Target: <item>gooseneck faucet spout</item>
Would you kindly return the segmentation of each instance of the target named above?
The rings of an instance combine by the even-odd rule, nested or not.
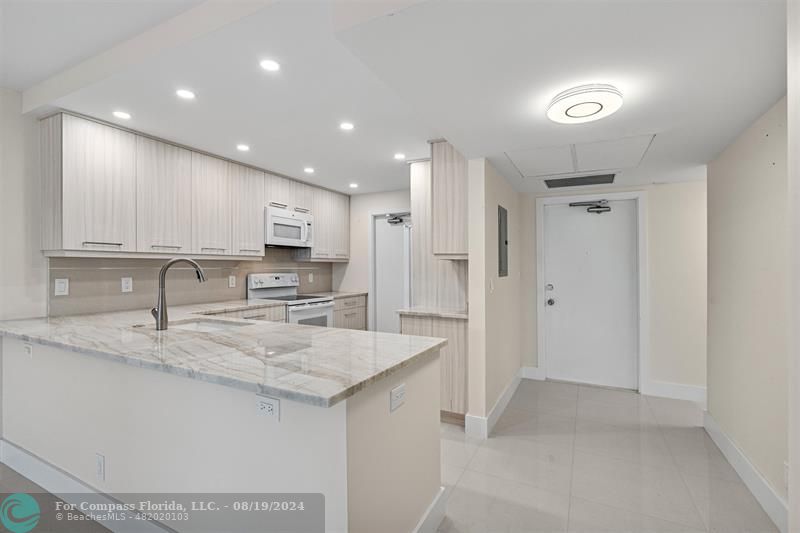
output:
[[[186,258],[175,258],[170,260],[162,266],[159,276],[159,283],[157,307],[155,307],[150,311],[156,321],[156,330],[161,331],[168,329],[168,318],[166,296],[166,274],[170,267],[177,263],[184,262],[194,267],[199,282],[206,282],[206,277],[202,268],[196,261]]]

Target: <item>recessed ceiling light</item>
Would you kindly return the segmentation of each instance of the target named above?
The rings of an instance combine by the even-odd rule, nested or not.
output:
[[[356,183],[351,183],[350,182],[349,187],[355,189],[356,187],[357,189],[359,185]]]
[[[181,98],[184,99],[191,100],[195,98],[195,93],[189,90],[185,89],[180,89],[176,90],[176,95]]]
[[[260,62],[260,66],[265,70],[271,72],[275,72],[280,70],[280,65],[277,61],[270,59],[265,59]]]
[[[309,174],[313,174],[315,171],[316,170],[312,167],[305,167],[304,170],[305,173]]]
[[[131,118],[130,114],[126,112],[117,110],[113,112],[113,115],[117,118],[127,120]]]
[[[354,124],[349,122],[342,122],[340,125],[340,129],[347,131],[353,130],[354,128]]]
[[[246,152],[250,150],[250,149],[249,145],[243,144],[238,144],[236,147],[238,151]]]
[[[591,84],[571,88],[556,95],[548,106],[547,113],[548,118],[555,122],[565,124],[575,124],[589,122],[601,119],[614,113],[622,107],[623,100],[622,93],[615,87],[605,84]]]
[[[403,160],[406,158],[405,154],[401,153],[395,153],[394,155],[394,159],[397,160]]]

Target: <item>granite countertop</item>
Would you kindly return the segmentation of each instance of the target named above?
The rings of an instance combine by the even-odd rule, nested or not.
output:
[[[401,309],[396,312],[402,315],[413,316],[420,316],[444,318],[449,318],[467,320],[468,318],[468,312],[465,310],[447,309],[441,308],[425,307],[419,306],[421,307],[414,307]]]
[[[351,297],[360,296],[364,296],[368,295],[368,291],[358,292],[352,292],[330,291],[325,291],[321,292],[311,292],[307,294],[310,294],[322,296],[328,296],[334,298],[334,299],[339,298]]]
[[[213,314],[282,305],[283,302],[260,300],[254,302],[241,301],[175,306],[169,309],[171,328],[158,333],[149,310],[143,310],[64,317],[38,318],[0,322],[0,335],[11,337],[122,363],[322,407],[329,407],[351,396],[368,385],[408,365],[417,359],[435,353],[447,343],[445,339],[218,317]],[[199,320],[244,325],[211,332],[192,331],[175,328],[182,322]]]

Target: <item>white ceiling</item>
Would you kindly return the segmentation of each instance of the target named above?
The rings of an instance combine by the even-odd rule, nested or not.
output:
[[[408,188],[408,169],[392,157],[398,150],[413,158],[429,156],[428,139],[445,137],[468,157],[487,157],[520,190],[541,191],[543,174],[605,164],[618,157],[631,160],[631,150],[615,151],[614,141],[656,135],[640,165],[618,174],[617,185],[704,179],[705,164],[786,92],[785,2],[781,0],[545,0],[458,2],[439,0],[395,0],[365,13],[345,12],[375,5],[348,1],[248,0],[260,11],[202,30],[197,17],[180,16],[185,24],[198,26],[194,34],[177,24],[170,27],[188,31],[156,53],[118,64],[100,61],[106,71],[70,76],[61,71],[186,11],[212,4],[198,0],[148,1],[123,0],[73,1],[2,0],[2,84],[29,90],[34,107],[49,104],[111,121],[114,108],[129,111],[134,117],[125,126],[342,191],[353,192],[347,184],[359,182],[358,193]],[[557,125],[545,119],[545,107],[554,94],[574,85],[597,82],[615,84],[626,96],[622,110],[607,119],[581,125]],[[264,73],[257,62],[267,56],[282,62],[278,74]],[[179,101],[173,94],[179,86],[196,91],[197,101]],[[342,120],[354,121],[356,130],[345,134],[337,128]],[[253,147],[247,154],[235,150],[237,142]],[[318,169],[312,177],[301,172],[308,165]],[[128,58],[132,48],[119,51],[118,57]],[[521,173],[511,161],[524,160]],[[396,12],[384,17],[387,5]]]
[[[408,166],[392,157],[399,151],[411,158],[427,157],[430,151],[427,140],[438,136],[436,130],[426,127],[411,108],[355,58],[334,36],[329,3],[277,2],[243,19],[91,85],[53,102],[56,106],[117,123],[144,132],[347,193],[396,190],[408,187]],[[268,73],[259,67],[260,59],[273,58],[282,64],[279,73]],[[174,93],[179,86],[191,89],[198,97],[193,101],[179,100]],[[110,114],[120,108],[132,114],[132,120],[120,121]],[[343,120],[355,123],[355,130],[343,133],[338,126]],[[252,148],[245,154],[235,149],[239,142]],[[302,172],[308,165],[316,170],[312,176]],[[359,183],[357,192],[348,187],[351,182]]]
[[[198,4],[202,0],[162,0],[156,1],[122,0],[0,0],[0,86],[17,90],[23,90],[110,47],[135,35]]]
[[[618,175],[619,185],[704,179],[705,165],[747,126],[786,93],[786,61],[785,2],[778,0],[719,1],[629,0],[552,0],[460,2],[430,0],[341,31],[337,36],[371,69],[433,123],[468,158],[485,156],[521,190],[544,191],[541,179],[524,179],[504,154],[577,143],[611,140],[646,134],[657,134],[641,165]],[[624,93],[624,105],[617,114],[596,122],[579,125],[563,125],[550,122],[544,114],[549,101],[557,92],[583,83],[611,83]],[[540,166],[559,165],[557,154],[548,154],[556,161],[545,158]]]

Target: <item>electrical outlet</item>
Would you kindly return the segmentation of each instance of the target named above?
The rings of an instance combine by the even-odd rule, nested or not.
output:
[[[313,272],[309,272],[308,275],[308,281],[309,283],[313,283],[314,281],[314,274]]]
[[[405,383],[404,383],[397,386],[390,391],[390,412],[394,411],[404,404],[405,400],[406,391],[405,387]]]
[[[231,288],[235,288],[236,286],[236,276],[232,275],[231,274],[228,278],[228,287]]]
[[[280,420],[280,399],[262,396],[257,396],[257,400],[256,405],[258,414],[267,417],[274,419],[276,422]]]
[[[105,459],[104,455],[100,454],[101,453],[96,453],[96,478],[101,481],[105,481],[106,475],[106,470]]]
[[[54,296],[65,296],[69,295],[69,278],[58,278],[54,280]]]
[[[26,342],[23,346],[24,352],[29,358],[33,358],[33,345]]]
[[[133,292],[133,277],[122,277],[121,280],[121,293],[129,293]]]

